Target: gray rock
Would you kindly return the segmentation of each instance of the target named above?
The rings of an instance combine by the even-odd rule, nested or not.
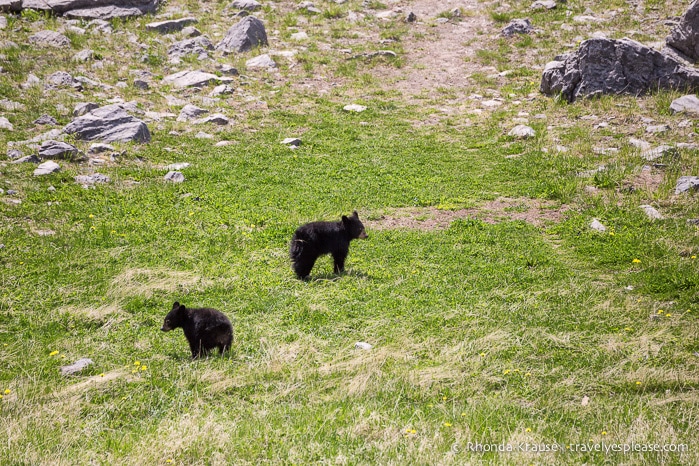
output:
[[[17,164],[22,163],[37,163],[37,164],[41,162],[37,155],[34,154],[26,156],[22,157],[12,161],[14,162],[11,162]]]
[[[167,170],[174,171],[178,171],[189,167],[192,164],[185,162],[180,162],[182,163],[177,163],[171,164],[165,167]]]
[[[21,11],[22,7],[22,0],[0,0],[0,11],[11,12],[17,12]]]
[[[669,131],[670,129],[669,125],[665,124],[662,124],[658,125],[650,125],[645,128],[645,132],[655,134],[659,133],[663,133]]]
[[[154,13],[158,4],[158,0],[46,0],[23,0],[22,7],[26,9],[31,9],[44,11],[48,11],[71,18],[107,20],[117,18],[123,18],[142,15],[148,13]]]
[[[209,96],[213,97],[221,95],[226,95],[231,94],[234,92],[234,88],[231,86],[227,84],[222,84],[220,85],[215,87],[209,95]]]
[[[73,56],[73,61],[81,62],[85,62],[93,59],[95,55],[93,50],[88,49],[84,49]]]
[[[46,78],[46,82],[52,87],[73,87],[81,84],[73,80],[73,76],[66,72],[62,71],[58,71],[53,73]]]
[[[28,41],[32,44],[39,46],[55,47],[59,48],[68,47],[71,43],[69,39],[64,35],[55,31],[45,30],[36,33],[28,38]],[[24,8],[27,8],[25,0],[24,4]]]
[[[356,104],[350,104],[343,107],[343,110],[350,112],[357,112],[357,113],[365,111],[368,107]]]
[[[177,116],[177,121],[183,122],[192,120],[200,116],[200,115],[208,113],[208,110],[194,106],[196,105],[187,104],[182,108],[178,117]]]
[[[92,143],[88,149],[88,153],[92,155],[110,151],[114,152],[116,150],[114,146],[108,144],[96,143]]]
[[[413,12],[411,11],[407,13],[405,17],[405,22],[411,23],[417,21],[417,15]]]
[[[556,1],[552,0],[536,0],[531,6],[531,8],[535,10],[538,9],[549,9],[547,10],[555,9],[557,5]]]
[[[302,31],[291,34],[290,39],[296,41],[304,41],[308,39],[309,39],[309,37],[307,33],[303,31]]]
[[[94,364],[92,360],[88,358],[82,358],[70,365],[64,366],[60,368],[62,375],[66,376],[75,374],[85,369]]]
[[[2,99],[1,101],[0,99],[0,105],[4,110],[11,111],[23,110],[26,108],[23,104],[6,99]]]
[[[25,82],[19,86],[23,89],[27,89],[31,87],[36,86],[41,84],[41,80],[35,75],[31,73],[29,73]]]
[[[682,112],[690,114],[699,116],[699,98],[695,95],[686,95],[678,98],[673,101],[670,106],[671,113],[678,113]]]
[[[162,82],[165,84],[172,84],[177,87],[181,88],[188,87],[200,87],[205,86],[214,81],[221,80],[218,76],[210,73],[206,73],[202,71],[195,71],[189,70],[187,71],[183,71],[169,75],[163,78]]]
[[[297,138],[286,138],[280,143],[285,145],[297,147],[301,145],[301,139]]]
[[[62,130],[66,133],[75,134],[79,139],[92,140],[99,140],[103,142],[127,141],[150,142],[150,133],[145,123],[127,113],[123,104],[114,104],[95,109],[73,121]]]
[[[0,16],[0,30],[2,30],[6,29],[8,23],[7,22],[7,18],[4,16]],[[2,11],[3,7],[3,3],[4,2],[0,1],[0,11]]]
[[[42,143],[38,153],[40,158],[45,159],[63,159],[70,160],[81,153],[78,148],[70,144],[63,142],[53,140],[49,140]]]
[[[175,43],[168,47],[168,56],[171,58],[180,58],[190,54],[195,54],[202,58],[208,57],[207,51],[215,49],[213,45],[207,37],[203,36],[193,38],[184,40]]]
[[[95,103],[77,103],[73,111],[73,116],[78,117],[86,114],[93,110],[94,110],[100,107]]]
[[[651,148],[651,144],[646,141],[639,139],[631,137],[630,139],[629,137],[629,143],[633,146],[643,151],[650,150]]]
[[[74,178],[77,183],[85,186],[89,186],[100,183],[108,183],[111,181],[109,177],[105,175],[96,173],[89,175],[79,175]]]
[[[185,181],[185,177],[184,176],[181,172],[175,171],[170,171],[164,176],[164,180],[167,181],[175,183],[180,183]]]
[[[671,31],[666,40],[668,46],[678,51],[686,57],[694,61],[699,60],[699,1],[695,0],[690,5],[678,23]]]
[[[664,157],[678,157],[679,153],[676,148],[668,145],[662,145],[655,148],[642,151],[640,155],[644,159],[648,161],[654,161]]]
[[[367,351],[372,349],[372,345],[368,343],[364,342],[356,342],[355,345],[355,349],[359,349]]]
[[[508,136],[519,138],[528,138],[535,137],[536,133],[534,129],[526,125],[520,125],[522,124],[516,126],[508,132]]]
[[[675,190],[675,194],[679,194],[691,190],[695,190],[693,191],[699,190],[699,177],[695,176],[683,176],[678,179]]]
[[[268,45],[267,36],[263,23],[258,19],[252,16],[249,16],[244,18],[238,23],[230,28],[221,42],[216,45],[216,50],[226,53],[240,53],[248,51],[259,46]]]
[[[11,160],[16,160],[22,157],[22,152],[18,149],[8,149],[7,152],[7,157]]]
[[[217,70],[218,70],[223,74],[227,76],[235,76],[239,75],[239,74],[238,70],[234,67],[224,64],[222,65],[217,66]]]
[[[601,232],[605,232],[606,228],[598,219],[594,218],[593,219],[590,225],[590,228],[596,231]]]
[[[38,176],[46,175],[54,173],[60,170],[60,166],[56,162],[50,161],[42,163],[34,170],[33,175]]]
[[[188,26],[184,28],[183,28],[181,32],[183,37],[189,37],[191,38],[201,36],[202,34],[198,29],[192,26]]]
[[[261,8],[261,4],[255,0],[234,0],[231,5],[232,7],[248,11],[255,11]]]
[[[146,24],[146,30],[150,31],[154,31],[162,34],[166,34],[182,30],[184,28],[192,24],[196,24],[198,19],[191,17],[177,19],[150,23]]]
[[[646,214],[649,218],[654,220],[657,219],[661,219],[663,218],[661,214],[653,207],[649,205],[640,205],[639,207],[644,210]]]
[[[699,89],[699,71],[689,68],[675,58],[626,38],[618,40],[596,38],[583,41],[578,50],[561,56],[546,65],[540,85],[540,91],[547,95],[560,95],[570,103],[579,98],[588,97],[604,94],[624,94],[641,95],[657,89]]]
[[[3,117],[0,117],[0,129],[8,130],[9,131],[13,131],[14,127],[7,118]]]
[[[216,113],[198,120],[197,119],[196,124],[205,124],[212,123],[217,124],[223,126],[229,124],[229,120],[224,114]]]
[[[502,36],[509,37],[515,34],[528,34],[532,32],[533,28],[529,19],[513,19],[501,32]]]
[[[215,137],[212,135],[201,131],[196,134],[195,133],[195,138],[202,139],[212,139]]]
[[[246,61],[246,67],[254,69],[257,68],[276,68],[277,66],[273,59],[267,54],[264,54],[250,59]]]
[[[134,79],[133,83],[134,87],[139,88],[137,89],[147,90],[151,87],[150,86],[147,81],[140,79]]]

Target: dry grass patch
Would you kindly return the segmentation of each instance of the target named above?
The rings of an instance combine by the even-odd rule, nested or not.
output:
[[[433,207],[410,207],[394,209],[388,215],[383,215],[377,220],[369,220],[363,223],[369,228],[377,230],[398,229],[415,229],[428,231],[446,229],[454,220],[461,219],[475,218],[487,223],[495,224],[504,221],[524,221],[539,227],[547,223],[561,221],[565,213],[571,207],[540,199],[512,198],[501,198],[487,202],[478,207],[454,210],[444,210]]]
[[[128,268],[112,280],[111,287],[108,294],[113,297],[139,296],[147,298],[152,297],[155,292],[164,292],[171,293],[178,292],[183,293],[204,288],[207,284],[201,277],[190,272],[169,270],[162,268],[151,269],[143,268]]]

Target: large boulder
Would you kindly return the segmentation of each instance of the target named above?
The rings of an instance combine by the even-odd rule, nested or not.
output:
[[[689,7],[678,23],[672,30],[666,41],[668,46],[678,51],[686,57],[694,61],[699,60],[699,0],[694,0]]]
[[[74,120],[64,128],[63,132],[70,134],[75,134],[78,139],[91,140],[98,140],[104,142],[125,142],[129,141],[140,142],[150,142],[150,132],[144,122],[128,114],[121,104],[113,104],[98,108]]]
[[[22,6],[22,0],[0,0],[0,11],[17,12],[21,10]]]
[[[252,16],[247,16],[238,23],[229,29],[222,41],[217,44],[216,50],[226,53],[241,53],[251,50],[252,48],[268,44],[266,32],[262,21]]]
[[[640,95],[659,88],[691,90],[699,89],[699,71],[689,68],[672,56],[658,51],[626,38],[618,40],[602,38],[596,38],[583,41],[578,50],[558,57],[546,65],[540,86],[540,92],[549,95],[561,94],[567,101],[572,102],[581,97],[589,97],[604,94],[623,94]]]

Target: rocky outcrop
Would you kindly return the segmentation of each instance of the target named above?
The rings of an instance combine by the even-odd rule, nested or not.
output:
[[[672,30],[666,41],[667,45],[684,56],[695,62],[699,60],[699,0],[695,0],[691,4],[676,26]]]
[[[568,101],[572,102],[581,97],[590,97],[603,94],[625,94],[640,95],[656,89],[671,89],[694,90],[699,89],[699,71],[688,67],[670,55],[655,50],[629,39],[616,40],[600,38],[583,41],[578,50],[558,57],[554,61],[547,64],[542,76],[540,91],[547,95],[559,94]]]
[[[148,13],[154,13],[158,5],[158,0],[0,0],[0,11],[20,11],[24,9],[30,9],[44,11],[49,11],[56,14],[73,18],[90,19],[108,19],[138,16]]]

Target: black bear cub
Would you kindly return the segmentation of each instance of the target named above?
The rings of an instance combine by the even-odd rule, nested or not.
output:
[[[193,359],[206,354],[214,348],[218,348],[220,354],[229,349],[232,343],[233,331],[231,323],[227,316],[215,309],[209,308],[187,308],[175,301],[172,309],[165,318],[161,330],[166,332],[178,328],[182,328],[188,341]]]
[[[327,222],[321,221],[308,223],[301,226],[296,230],[292,238],[290,248],[290,255],[292,262],[292,266],[299,279],[307,279],[316,260],[319,256],[330,253],[334,261],[334,272],[339,274],[344,271],[344,263],[348,254],[350,241],[357,238],[364,239],[368,237],[363,224],[359,219],[358,215],[355,210],[352,215],[348,217],[343,215],[340,222]]]

